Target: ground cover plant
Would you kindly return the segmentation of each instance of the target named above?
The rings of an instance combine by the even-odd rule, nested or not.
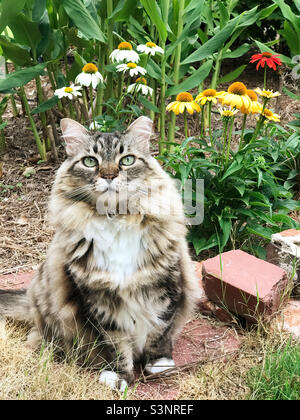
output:
[[[72,117],[91,129],[103,131],[122,130],[139,115],[147,115],[154,120],[157,137],[152,140],[153,153],[168,172],[180,181],[184,195],[186,181],[193,181],[192,202],[203,207],[204,222],[189,228],[189,239],[195,259],[239,247],[261,258],[265,258],[265,246],[273,233],[290,228],[299,229],[299,170],[300,160],[299,97],[300,1],[274,0],[270,2],[198,0],[62,0],[16,0],[12,9],[10,0],[1,0],[0,5],[0,37],[1,73],[7,73],[0,80],[0,200],[2,237],[1,241],[0,274],[9,273],[17,267],[27,269],[43,260],[46,247],[53,234],[45,221],[47,197],[57,165],[65,158],[57,126],[62,117]],[[254,386],[272,375],[262,369],[272,364],[277,345],[280,350],[285,338],[252,360],[258,365],[262,357],[266,364],[247,375],[244,370],[234,370],[234,361],[226,367],[227,375],[240,378],[236,387],[236,398],[286,398],[280,391],[269,395],[259,390]],[[217,377],[220,368],[211,365],[190,376],[186,384],[180,382],[183,397],[209,398],[209,393],[199,395],[197,385],[205,383],[216,398],[235,398],[234,394],[217,386],[210,376]],[[27,394],[24,382],[18,395],[13,394],[12,375],[4,370],[9,391],[0,398],[45,398],[35,382]],[[42,383],[53,384],[44,365],[57,372],[61,369],[52,360],[48,363],[41,357],[35,366],[42,374]],[[196,179],[204,179],[204,191],[201,200],[196,195]],[[55,397],[68,397],[74,392],[59,390]],[[20,345],[22,341],[13,330],[11,339]],[[75,370],[61,374],[74,379],[77,374]],[[79,397],[98,398],[83,391]],[[278,376],[276,368],[274,374],[282,384],[286,380]],[[292,388],[289,397],[299,399]],[[291,357],[299,364],[296,351]],[[78,378],[85,383],[80,370]],[[24,357],[32,358],[21,350]]]

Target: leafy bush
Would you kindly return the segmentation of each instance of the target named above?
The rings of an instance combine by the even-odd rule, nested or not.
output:
[[[236,151],[230,150],[231,156],[229,163],[224,162],[224,145],[217,140],[216,147],[208,145],[206,141],[194,137],[186,139],[182,144],[174,147],[170,153],[166,153],[159,158],[164,162],[164,166],[175,178],[180,179],[183,186],[187,179],[204,179],[204,221],[201,225],[191,227],[189,237],[197,254],[202,251],[214,248],[218,251],[222,251],[226,248],[233,248],[242,245],[252,234],[269,241],[272,234],[290,228],[300,228],[299,224],[289,217],[289,212],[300,209],[300,203],[293,199],[295,186],[297,181],[296,177],[299,172],[299,145],[300,137],[298,133],[286,130],[279,126],[265,129],[265,134],[253,143],[246,144],[241,150]],[[264,257],[264,250],[261,246],[253,244],[252,250],[260,257]],[[245,137],[246,143],[252,137],[253,131],[249,130]],[[221,137],[221,131],[214,131],[214,137]]]

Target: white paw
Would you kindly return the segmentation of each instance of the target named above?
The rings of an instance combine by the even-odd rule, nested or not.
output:
[[[116,389],[123,393],[126,389],[128,386],[126,380],[120,378],[118,374],[112,371],[104,370],[100,373],[99,380],[102,383],[106,384],[108,386],[112,389]]]
[[[145,367],[146,372],[150,374],[154,374],[159,373],[171,368],[175,367],[175,364],[174,360],[166,358],[160,358],[154,362],[147,364]]]

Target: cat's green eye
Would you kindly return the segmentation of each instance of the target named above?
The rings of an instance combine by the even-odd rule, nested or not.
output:
[[[93,167],[97,166],[98,162],[96,158],[92,157],[87,157],[83,158],[83,161],[82,161],[85,166],[89,168],[93,168]]]
[[[129,166],[133,164],[134,164],[135,160],[135,157],[131,155],[129,155],[124,157],[120,160],[120,164],[124,166]]]

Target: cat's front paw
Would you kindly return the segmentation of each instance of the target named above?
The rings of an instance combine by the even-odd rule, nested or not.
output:
[[[112,389],[117,390],[123,393],[126,389],[128,386],[128,384],[126,380],[121,378],[118,374],[112,371],[104,370],[103,370],[100,375],[99,377],[99,381]]]
[[[165,357],[159,359],[149,362],[151,363],[146,364],[145,369],[147,373],[151,374],[155,374],[163,372],[171,368],[173,368],[175,367],[175,363],[173,359],[169,359]]]

